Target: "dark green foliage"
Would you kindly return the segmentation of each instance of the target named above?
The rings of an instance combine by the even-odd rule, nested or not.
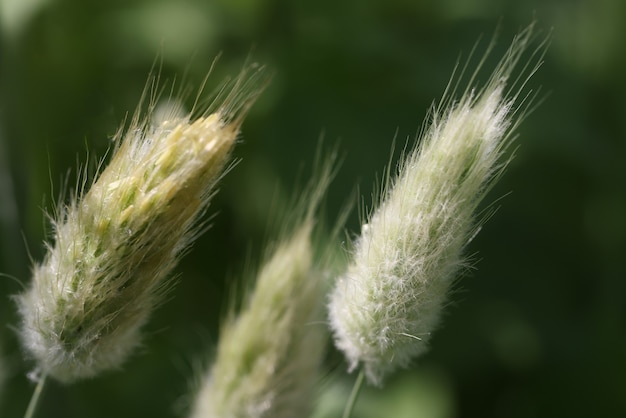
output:
[[[491,58],[498,59],[515,33],[536,18],[539,28],[555,28],[542,70],[530,81],[533,88],[541,86],[547,99],[520,125],[517,156],[491,195],[502,206],[470,246],[469,252],[480,250],[476,272],[460,284],[461,295],[432,340],[432,349],[401,381],[436,374],[441,397],[455,417],[620,416],[626,414],[626,269],[623,259],[626,249],[626,55],[623,51],[623,23],[626,19],[626,3],[620,0],[538,1],[317,1],[110,1],[48,0],[21,21],[8,13],[8,0],[0,4],[0,271],[26,284],[30,275],[29,252],[36,261],[43,258],[42,206],[49,210],[64,186],[63,176],[72,168],[66,183],[75,184],[77,161],[105,155],[111,137],[138,102],[156,56],[162,79],[176,80],[175,92],[183,84],[199,87],[216,54],[223,53],[207,85],[216,86],[226,74],[237,74],[249,56],[274,70],[273,81],[250,112],[234,155],[243,160],[226,176],[211,207],[212,225],[179,265],[180,281],[146,327],[145,347],[121,371],[67,387],[49,381],[39,412],[39,417],[174,417],[197,369],[195,363],[212,352],[221,315],[228,310],[229,278],[240,276],[251,253],[261,255],[274,207],[286,199],[280,190],[291,190],[305,179],[322,132],[327,146],[337,143],[344,161],[330,190],[326,211],[333,218],[358,184],[366,200],[388,161],[394,136],[397,150],[414,138],[430,105],[440,98],[460,53],[462,63],[480,35],[483,47],[499,26],[499,41]],[[24,376],[33,365],[24,360],[11,327],[18,322],[11,296],[22,290],[18,282],[0,275],[0,334],[3,356],[10,365],[11,376],[0,396],[0,417],[22,416],[33,389]],[[329,355],[329,370],[344,371],[340,356]],[[356,210],[347,225],[353,231],[359,225]],[[391,384],[392,393],[408,393]]]

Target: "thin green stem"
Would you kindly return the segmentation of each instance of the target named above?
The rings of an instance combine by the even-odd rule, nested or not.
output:
[[[46,378],[46,374],[42,374],[39,379],[32,396],[27,409],[25,413],[24,418],[33,418],[39,401],[45,384]]]
[[[365,376],[363,370],[361,369],[358,375],[343,413],[342,418],[350,418],[358,397],[363,381]]]

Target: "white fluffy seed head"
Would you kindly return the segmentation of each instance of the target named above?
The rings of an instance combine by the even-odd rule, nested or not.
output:
[[[459,271],[466,264],[463,249],[476,228],[474,211],[504,166],[500,161],[514,126],[512,100],[504,97],[507,79],[529,40],[531,27],[517,39],[485,89],[479,93],[469,90],[454,104],[446,97],[447,109],[434,111],[431,124],[422,137],[420,147],[412,151],[402,163],[393,184],[388,184],[379,204],[370,217],[355,245],[352,261],[332,292],[328,308],[336,345],[344,354],[351,370],[359,366],[363,368],[370,383],[380,385],[385,377],[398,368],[405,367],[417,356],[426,351],[431,334],[439,324],[449,290]]]
[[[150,122],[151,113],[141,121],[136,116],[127,132],[120,139],[111,161],[86,193],[57,210],[54,226],[54,243],[49,245],[44,261],[34,267],[32,281],[26,291],[16,297],[21,319],[20,335],[25,348],[42,372],[64,382],[95,376],[105,370],[120,366],[140,341],[140,331],[151,311],[161,300],[168,283],[166,279],[181,255],[197,234],[198,218],[208,206],[211,194],[227,162],[245,112],[260,89],[242,91],[242,83],[235,83],[233,89],[214,110],[193,120],[180,116],[160,121],[155,127]],[[248,82],[251,76],[242,74]]]

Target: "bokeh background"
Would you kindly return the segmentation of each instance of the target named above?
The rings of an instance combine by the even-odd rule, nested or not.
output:
[[[543,67],[529,83],[544,101],[520,126],[515,160],[487,200],[500,208],[469,247],[478,268],[461,282],[443,326],[432,339],[432,350],[409,370],[392,378],[384,390],[364,389],[354,417],[553,417],[626,416],[626,49],[624,41],[626,3],[621,0],[447,0],[297,1],[275,0],[156,1],[124,0],[0,0],[0,273],[0,377],[0,417],[21,417],[34,387],[25,377],[33,365],[23,360],[13,327],[18,321],[11,298],[29,279],[30,259],[41,260],[46,228],[44,213],[56,198],[65,178],[73,185],[77,164],[89,155],[103,156],[125,115],[134,111],[156,56],[162,57],[161,78],[199,86],[217,53],[223,53],[208,84],[215,87],[224,76],[237,74],[249,56],[271,69],[273,81],[249,114],[235,156],[242,161],[226,177],[212,206],[213,225],[178,266],[179,282],[167,303],[158,310],[146,329],[145,347],[121,371],[66,387],[53,382],[47,386],[38,417],[183,417],[191,380],[214,347],[230,281],[240,276],[249,260],[256,260],[276,232],[274,208],[294,194],[299,178],[306,180],[321,136],[327,149],[336,146],[343,162],[329,192],[326,213],[330,223],[345,202],[354,199],[357,186],[366,203],[389,158],[394,137],[397,149],[413,142],[430,105],[441,96],[459,56],[462,62],[481,35],[480,52],[497,30],[499,41],[486,67],[492,66],[507,48],[513,35],[536,18],[540,39],[553,32]],[[321,384],[318,417],[338,417],[353,381],[339,355],[331,350]],[[348,235],[358,232],[358,210],[354,211],[347,224]]]

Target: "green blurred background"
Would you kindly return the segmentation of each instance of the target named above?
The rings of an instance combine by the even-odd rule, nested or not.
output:
[[[65,177],[73,185],[77,165],[88,153],[102,157],[124,116],[135,109],[155,57],[162,54],[162,79],[185,76],[190,85],[199,86],[216,54],[223,53],[208,84],[214,86],[227,74],[237,74],[248,56],[270,67],[274,80],[244,122],[242,140],[234,153],[241,162],[225,178],[211,208],[214,224],[179,265],[180,280],[167,303],[157,310],[146,330],[145,346],[119,371],[74,386],[48,384],[38,417],[175,417],[184,411],[191,380],[214,346],[230,280],[241,275],[248,260],[255,260],[275,233],[272,210],[307,176],[321,135],[327,148],[337,146],[343,161],[326,205],[329,222],[358,187],[366,203],[389,158],[394,137],[398,148],[413,143],[430,104],[441,96],[459,55],[462,61],[481,35],[480,51],[499,27],[499,43],[487,64],[494,65],[517,31],[536,19],[544,35],[554,30],[545,63],[529,84],[546,100],[519,128],[517,156],[487,200],[501,207],[469,247],[475,255],[477,270],[461,282],[442,328],[435,333],[431,350],[412,369],[391,379],[385,390],[364,390],[355,417],[553,417],[626,416],[626,61],[626,3],[621,0],[555,0],[325,1],[243,0],[191,1],[0,0],[0,273],[0,322],[1,372],[8,376],[0,395],[0,417],[21,417],[34,387],[24,377],[33,365],[23,360],[13,327],[18,322],[11,297],[29,280],[30,258],[41,261],[46,227],[43,211],[56,199]],[[345,376],[341,356],[330,351],[321,390],[319,417],[337,417],[355,376]],[[351,234],[359,231],[356,209],[346,225]]]

